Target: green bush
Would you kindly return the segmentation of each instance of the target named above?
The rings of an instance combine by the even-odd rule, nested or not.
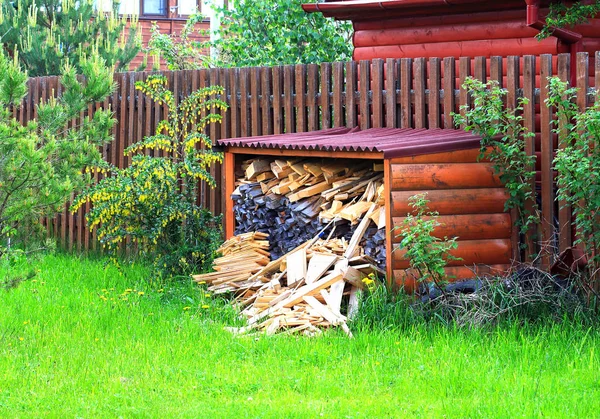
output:
[[[197,90],[177,104],[172,92],[167,88],[167,78],[159,75],[150,75],[146,81],[136,83],[136,88],[146,94],[159,104],[168,106],[168,118],[159,123],[155,135],[148,137],[126,149],[126,155],[132,156],[131,166],[123,169],[106,164],[96,169],[110,174],[77,198],[73,206],[74,212],[87,201],[93,205],[86,218],[90,228],[97,227],[99,240],[115,256],[121,245],[129,241],[144,256],[153,260],[156,273],[166,279],[203,271],[209,268],[221,238],[220,229],[220,217],[215,217],[196,203],[200,182],[205,182],[214,188],[215,182],[209,171],[210,165],[222,161],[222,154],[212,151],[212,142],[204,132],[209,123],[221,122],[221,116],[214,111],[227,108],[227,104],[216,97],[224,93],[221,87],[210,87]]]
[[[459,260],[448,252],[457,248],[457,237],[440,239],[433,234],[435,229],[441,224],[437,221],[438,213],[428,210],[427,193],[409,197],[410,206],[416,211],[416,215],[408,213],[398,235],[402,238],[398,249],[406,249],[405,258],[409,260],[410,267],[417,275],[417,280],[421,283],[432,283],[443,292],[447,279],[445,268],[449,260]]]
[[[63,95],[58,99],[52,99],[37,106],[37,120],[30,121],[24,126],[15,118],[11,108],[19,106],[27,91],[27,75],[20,69],[17,52],[13,61],[0,54],[0,251],[4,253],[12,246],[30,244],[42,229],[40,221],[44,216],[52,216],[63,208],[73,192],[83,189],[91,180],[89,174],[83,174],[85,168],[98,164],[102,159],[98,148],[112,139],[112,129],[115,122],[109,110],[97,110],[93,116],[86,115],[78,126],[68,126],[70,121],[87,112],[89,104],[101,101],[113,91],[113,69],[105,66],[101,58],[96,57],[81,60],[82,77],[78,78],[74,68],[69,65],[64,66],[60,81],[63,87]]]

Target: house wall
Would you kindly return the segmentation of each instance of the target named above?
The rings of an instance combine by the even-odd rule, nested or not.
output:
[[[508,196],[491,162],[478,161],[479,149],[468,150],[393,159],[387,161],[389,174],[386,183],[390,204],[388,208],[392,228],[388,233],[388,248],[396,248],[401,240],[397,229],[402,228],[406,215],[412,212],[409,202],[410,196],[426,193],[429,211],[438,212],[440,226],[433,232],[440,239],[457,237],[458,247],[450,253],[459,260],[449,260],[446,270],[451,280],[465,279],[488,273],[502,274],[510,268],[514,247],[511,214],[506,212],[504,206]],[[388,258],[388,275],[396,285],[410,291],[415,289],[419,275],[410,269],[404,250],[396,249]]]

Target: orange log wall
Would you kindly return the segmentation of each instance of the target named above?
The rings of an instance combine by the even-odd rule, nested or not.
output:
[[[388,160],[389,216],[394,227],[401,227],[406,216],[412,210],[408,202],[409,197],[426,191],[430,210],[438,212],[441,225],[434,233],[439,237],[458,237],[458,246],[451,254],[461,260],[449,261],[447,273],[456,280],[469,278],[479,274],[504,274],[510,267],[514,247],[513,229],[510,214],[504,211],[507,194],[490,162],[477,162],[477,153],[461,151]],[[409,265],[402,250],[395,250],[388,259],[388,265],[397,286],[404,286],[408,291],[413,290],[416,285],[417,275],[408,269]],[[388,242],[394,244],[388,248],[397,247],[400,239],[395,232],[389,232]]]

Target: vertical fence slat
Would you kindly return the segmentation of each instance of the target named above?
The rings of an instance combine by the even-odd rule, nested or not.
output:
[[[443,59],[444,67],[444,78],[443,83],[444,97],[443,101],[444,107],[444,128],[451,129],[455,127],[452,115],[455,110],[455,85],[456,81],[455,68],[455,59],[452,57],[448,57]]]
[[[331,109],[331,101],[330,96],[332,77],[332,67],[331,63],[322,63],[320,66],[320,97],[321,119],[321,129],[327,129],[332,126]]]
[[[284,121],[284,111],[282,102],[283,88],[282,90],[283,74],[281,66],[277,66],[272,69],[273,95],[273,126],[274,134],[279,134],[283,133],[285,128]]]
[[[508,109],[512,110],[516,109],[517,105],[520,73],[519,62],[519,57],[512,56],[507,58],[507,76],[506,89],[507,87],[506,105]],[[513,227],[511,239],[512,243],[512,249],[513,259],[517,261],[521,260],[520,243],[520,233],[517,228]],[[511,214],[513,222],[519,217],[516,209],[512,209]]]
[[[296,99],[296,115],[297,119],[296,124],[296,132],[306,132],[307,130],[306,94],[306,67],[301,64],[295,65],[295,81],[296,89],[295,87]]]
[[[429,58],[429,84],[428,117],[428,125],[430,129],[440,128],[440,105],[441,71],[441,64],[439,58]]]
[[[262,135],[261,122],[261,111],[259,107],[260,103],[260,67],[254,67],[250,69],[250,99],[251,113],[250,111],[251,119],[251,129],[248,130],[252,136],[258,136]]]
[[[218,164],[212,164],[210,168],[211,176],[215,179],[216,185],[215,187],[211,187],[209,192],[211,204],[210,207],[214,214],[221,214],[222,210],[221,202],[222,202],[220,190],[222,187],[221,179],[222,165]],[[220,81],[219,78],[219,69],[215,68],[211,68],[208,75],[210,86],[218,86]],[[218,140],[220,139],[220,128],[216,122],[210,124],[210,137],[214,144]],[[218,113],[217,108],[211,108],[210,113]],[[211,95],[211,99],[216,99],[217,95]]]
[[[418,129],[427,128],[426,102],[425,92],[426,88],[426,62],[424,58],[418,58],[414,60],[414,101],[415,105],[414,118],[414,127]]]
[[[357,126],[356,96],[357,82],[357,67],[356,62],[347,62],[346,65],[346,83],[345,87],[346,99],[346,126],[350,128]]]
[[[563,251],[572,245],[572,214],[570,205],[564,200],[559,200],[558,205],[558,214],[559,252]],[[571,54],[560,54],[558,58],[558,77],[563,81],[570,83],[571,77]],[[571,121],[567,121],[564,117],[560,117],[558,122],[559,124],[560,137],[567,136],[567,124]],[[559,147],[563,148],[567,145],[559,143]]]
[[[470,107],[471,103],[470,96],[467,90],[462,87],[466,79],[470,76],[471,66],[471,59],[468,57],[461,57],[459,60],[459,104],[460,114],[464,117],[466,112],[464,107]],[[461,128],[465,128],[462,125]]]
[[[487,82],[486,71],[486,57],[484,57],[478,56],[480,57],[475,57],[474,62],[474,70],[473,75],[476,79],[481,81],[481,82],[485,83]]]
[[[231,138],[231,114],[229,109],[222,109],[221,112],[222,121],[221,124],[221,138]],[[218,71],[220,71],[220,85],[224,88],[224,93],[220,98],[229,105],[227,98],[231,91],[229,73],[227,69],[222,68]]]
[[[371,81],[372,101],[372,126],[376,128],[380,128],[384,126],[384,113],[383,100],[384,78],[384,61],[381,59],[374,59],[372,63],[372,77]]]
[[[408,58],[404,58],[400,60],[400,89],[401,105],[400,109],[401,115],[401,128],[412,128],[412,106],[411,102],[412,96],[412,59]]]
[[[295,132],[295,120],[294,97],[294,66],[290,65],[286,65],[284,68],[284,80],[283,84],[284,98],[285,124],[285,133],[291,133]]]
[[[541,83],[540,93],[541,113],[541,172],[542,216],[541,226],[542,234],[542,263],[544,267],[548,267],[552,261],[552,255],[554,246],[553,241],[555,211],[554,210],[554,184],[552,172],[554,148],[551,122],[553,118],[552,111],[549,107],[543,105],[549,94],[547,83]],[[541,80],[545,80],[552,75],[552,56],[545,54],[541,56],[540,71]]]
[[[230,73],[230,92],[229,96],[230,112],[230,121],[231,125],[230,132],[230,138],[237,138],[241,136],[241,121],[239,105],[239,99],[238,95],[239,89],[239,80],[240,68],[234,68]]]
[[[262,127],[263,135],[269,135],[273,134],[273,112],[271,104],[271,95],[272,89],[271,70],[268,66],[261,68],[261,90],[262,94],[261,101]]]
[[[589,54],[586,52],[579,52],[576,57],[576,76],[577,98],[576,97],[577,106],[581,112],[584,112],[589,105],[588,95],[589,81]],[[581,232],[577,230],[576,235],[581,237]],[[598,278],[598,274],[596,272],[594,277]],[[580,205],[584,204],[581,200]]]
[[[307,67],[307,95],[308,119],[308,131],[314,131],[319,129],[319,122],[318,91],[318,85],[319,79],[318,70],[319,68],[317,64],[309,64]]]
[[[390,128],[394,128],[398,126],[397,123],[398,114],[397,109],[397,88],[398,64],[397,60],[391,58],[386,60],[386,78],[385,82],[386,94],[385,92],[386,98],[385,104],[386,108],[386,127]]]
[[[332,103],[333,119],[333,123],[334,127],[344,127],[344,104],[343,100],[344,82],[344,64],[340,62],[333,63],[333,99]]]
[[[249,100],[250,88],[249,84],[250,68],[240,68],[240,92],[241,96],[240,101],[240,118],[241,136],[246,137],[251,135],[250,118]]]
[[[359,85],[360,95],[359,106],[360,128],[364,130],[365,129],[371,128],[370,96],[370,84],[371,80],[370,67],[371,63],[365,59],[359,62]]]
[[[127,131],[127,117],[128,113],[127,100],[127,92],[128,78],[127,73],[121,73],[120,82],[119,113],[120,117],[118,122],[119,126],[118,138],[116,138],[117,145],[116,149],[117,167],[122,168],[124,167],[124,157],[125,139]]]
[[[536,127],[535,123],[536,111],[536,97],[535,93],[536,81],[536,61],[534,56],[528,55],[523,58],[523,97],[528,100],[523,105],[523,124],[528,133],[533,133],[533,135],[525,140],[525,153],[529,156],[535,156],[535,137]],[[526,256],[523,260],[527,261],[536,254],[535,241],[537,235],[536,226],[531,226],[525,234],[524,237]],[[525,203],[525,209],[529,214],[533,215],[536,191],[535,175],[530,182],[530,188],[534,195],[533,199],[529,200]],[[527,169],[535,172],[535,159],[533,165]]]

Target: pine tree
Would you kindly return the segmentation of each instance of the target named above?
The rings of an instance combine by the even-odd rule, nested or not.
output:
[[[107,13],[97,12],[93,0],[3,0],[0,12],[0,34],[2,43],[10,54],[17,49],[20,64],[30,77],[61,74],[61,68],[67,60],[79,73],[81,69],[81,58],[93,55],[95,51],[109,66],[115,66],[117,71],[125,70],[129,64],[141,49],[140,31],[136,17],[131,17],[131,21],[128,25],[125,17],[118,17],[119,2],[115,1],[111,12]]]

